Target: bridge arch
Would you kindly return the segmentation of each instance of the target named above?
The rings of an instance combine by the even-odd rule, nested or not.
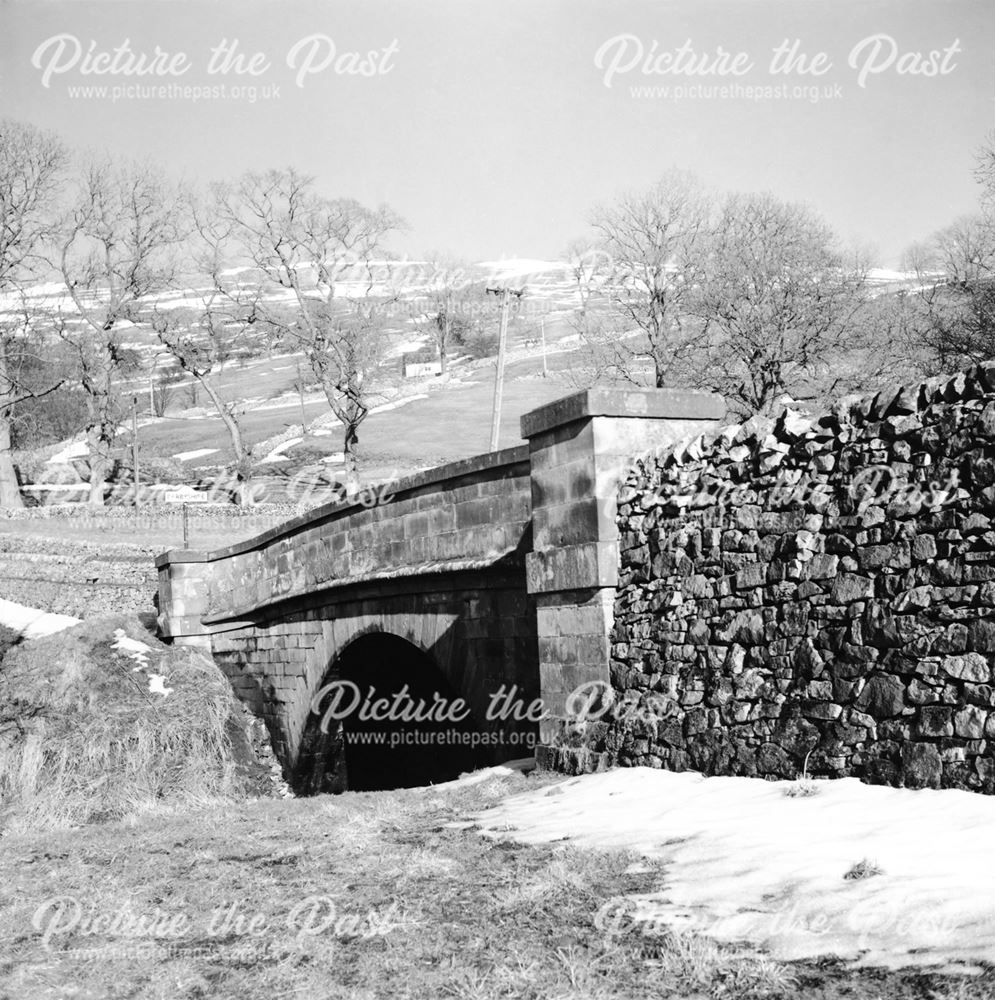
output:
[[[419,786],[449,780],[488,761],[479,722],[443,670],[420,644],[380,629],[363,629],[344,647],[330,666],[314,698],[313,708],[304,729],[293,782],[298,795],[350,790],[369,791]]]

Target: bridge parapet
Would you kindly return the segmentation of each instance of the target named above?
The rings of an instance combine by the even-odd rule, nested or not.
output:
[[[206,553],[172,549],[156,559],[160,577],[160,631],[167,639],[186,644],[210,645],[210,634],[252,619],[271,606],[327,590],[382,579],[485,568],[500,564],[523,565],[531,514],[528,448],[521,446],[448,464],[407,477],[384,488],[377,502],[344,501],[321,506],[249,540]]]

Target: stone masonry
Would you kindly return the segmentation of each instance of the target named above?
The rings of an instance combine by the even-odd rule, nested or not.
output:
[[[788,410],[776,418],[725,427],[639,460],[619,491],[619,563],[609,664],[615,704],[585,729],[576,727],[571,741],[601,762],[723,774],[793,777],[803,772],[911,787],[954,787],[995,793],[995,366],[980,366],[952,378],[841,401],[832,411],[810,420]]]
[[[347,502],[320,507],[246,542],[208,553],[173,550],[159,557],[160,630],[166,639],[210,648],[240,696],[265,722],[288,777],[295,771],[314,693],[335,674],[338,658],[354,640],[378,631],[401,637],[427,655],[485,728],[500,730],[504,743],[495,742],[495,760],[522,756],[523,736],[536,734],[535,722],[513,718],[484,720],[490,698],[501,688],[515,688],[523,705],[541,697],[551,715],[538,735],[543,763],[576,769],[587,766],[586,751],[564,745],[565,699],[571,688],[592,680],[607,683],[611,618],[618,571],[617,489],[635,454],[716,425],[725,412],[723,401],[712,394],[659,391],[590,390],[555,402],[522,417],[523,446],[432,469],[390,485],[376,505]]]

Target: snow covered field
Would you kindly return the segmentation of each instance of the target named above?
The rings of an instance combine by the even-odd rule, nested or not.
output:
[[[816,782],[817,795],[789,798],[791,782],[717,777],[634,768],[575,778],[553,787],[518,795],[475,818],[487,836],[525,843],[562,842],[603,849],[624,848],[666,862],[665,886],[653,895],[625,898],[598,915],[599,925],[609,936],[635,924],[648,934],[671,928],[694,930],[724,941],[750,942],[781,961],[834,955],[864,966],[936,966],[961,969],[979,961],[995,963],[995,867],[992,863],[995,798],[956,790],[909,790],[866,785],[854,779]],[[881,872],[855,878],[854,869],[865,861],[864,870]]]
[[[47,612],[10,601],[0,599],[0,624],[17,632],[25,639],[32,639],[52,634],[79,623],[80,619],[69,616]]]

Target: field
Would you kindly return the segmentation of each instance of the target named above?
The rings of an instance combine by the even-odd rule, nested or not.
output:
[[[994,995],[990,979],[951,979],[927,973],[851,969],[831,960],[780,965],[745,947],[724,947],[689,933],[617,933],[604,920],[621,895],[649,891],[665,879],[665,870],[625,852],[580,850],[563,845],[526,846],[511,839],[481,837],[471,817],[516,793],[532,790],[554,794],[564,778],[523,776],[502,770],[486,781],[418,790],[203,807],[186,813],[139,815],[127,824],[5,839],[0,865],[0,935],[9,943],[0,959],[0,996],[5,1000],[40,1000],[44,997],[105,998],[338,998],[584,1000],[683,998],[805,997],[809,1000],[971,1000]]]

